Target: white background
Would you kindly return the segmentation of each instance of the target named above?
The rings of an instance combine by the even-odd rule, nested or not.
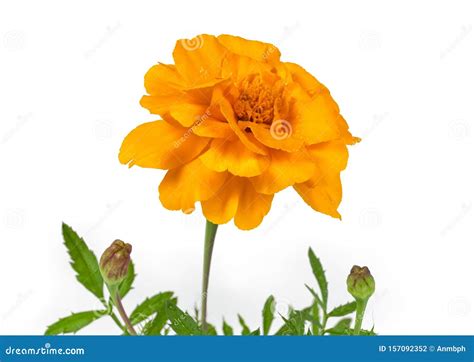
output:
[[[312,300],[303,283],[316,286],[307,261],[307,249],[311,246],[323,261],[329,282],[331,307],[350,300],[344,282],[352,264],[368,265],[377,280],[377,291],[368,308],[365,326],[384,334],[470,334],[474,332],[473,250],[473,150],[474,43],[472,2],[421,2],[209,1],[126,2],[112,1],[51,2],[45,1],[2,1],[0,8],[0,284],[0,334],[42,334],[48,324],[69,313],[100,307],[92,295],[76,283],[61,236],[62,220],[74,227],[98,254],[116,237],[131,243],[138,274],[135,289],[124,302],[129,311],[146,296],[164,290],[176,291],[181,307],[191,310],[199,300],[204,219],[198,210],[191,216],[165,210],[158,201],[157,188],[164,172],[121,166],[116,157],[123,137],[138,124],[156,119],[137,103],[144,92],[143,75],[156,62],[170,62],[175,40],[203,33],[227,33],[274,43],[281,49],[283,59],[301,64],[330,88],[354,134],[364,139],[350,150],[349,167],[343,174],[344,197],[340,209],[342,222],[312,211],[290,188],[276,196],[270,213],[258,229],[245,233],[228,224],[218,230],[210,287],[210,321],[219,324],[223,315],[236,327],[236,313],[242,313],[254,329],[260,321],[261,306],[268,295],[273,293],[283,309],[286,302],[302,308]],[[114,323],[105,318],[80,332],[88,334],[117,334]]]

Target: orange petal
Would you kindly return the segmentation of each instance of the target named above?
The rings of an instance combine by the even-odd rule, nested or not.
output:
[[[187,127],[191,126],[196,120],[205,114],[210,103],[212,91],[208,88],[200,88],[186,91],[176,91],[175,93],[163,94],[156,94],[148,96],[143,96],[140,103],[143,107],[147,109],[153,114],[158,114],[163,117],[167,114],[169,114],[184,126]]]
[[[246,180],[243,185],[239,198],[238,208],[234,218],[234,222],[237,227],[242,230],[249,230],[257,227],[270,210],[272,201],[274,195],[265,195],[257,193],[251,184],[251,183]]]
[[[337,210],[342,198],[342,186],[340,180],[340,173],[330,174],[325,174],[319,173],[315,178],[303,183],[294,185],[294,188],[307,204],[313,208],[316,211],[326,214],[335,218],[341,218],[341,216]]]
[[[174,126],[167,122],[161,120],[143,124],[134,129],[127,135],[122,144],[119,155],[119,159],[122,164],[136,165],[147,168],[152,168],[169,169],[180,166],[188,162],[200,154],[209,142],[209,139],[196,136],[186,128]]]
[[[196,201],[202,201],[211,198],[224,183],[228,177],[228,173],[218,173],[208,168],[197,158],[189,163],[180,167],[168,171],[165,176],[159,187],[160,200],[165,208],[172,210],[192,210]]]
[[[275,63],[279,62],[280,56],[281,54],[277,47],[271,44],[258,41],[248,40],[240,37],[228,35],[219,35],[218,38],[219,42],[225,46],[229,50],[234,53],[248,57],[258,61],[263,62]]]
[[[282,152],[284,151],[271,150],[271,161],[269,166],[261,175],[250,178],[250,180],[257,191],[257,192],[265,194],[273,194],[297,183],[301,183],[309,179],[315,172],[315,166],[314,162],[306,150],[292,153]]]
[[[315,96],[311,99],[307,101],[302,101],[298,100],[293,103],[291,113],[291,123],[293,127],[293,135],[298,138],[304,140],[306,144],[310,145],[318,143],[337,139],[341,137],[339,121],[339,109],[336,103],[332,98],[329,93],[323,93]]]
[[[234,216],[237,211],[243,179],[232,175],[227,181],[217,192],[213,197],[208,200],[201,202],[203,213],[206,219],[216,224],[224,224],[230,221]]]
[[[326,214],[336,218],[341,218],[337,210],[342,198],[342,187],[340,179],[340,172],[346,167],[348,158],[347,148],[343,141],[332,141],[308,147],[308,151],[317,166],[314,174],[308,181],[293,186],[307,204],[308,204],[315,210]]]
[[[303,67],[293,63],[286,62],[284,64],[287,70],[289,70],[293,80],[294,81],[300,84],[303,89],[311,96],[316,94],[320,94],[328,91],[326,87],[321,83],[312,75],[306,71]]]
[[[248,57],[239,55],[232,53],[228,53],[225,57],[223,61],[222,68],[222,78],[230,78],[237,83],[241,81],[245,78],[252,74],[262,74],[266,72],[271,72],[272,68],[269,64],[258,61]]]
[[[227,122],[223,122],[215,119],[211,117],[207,117],[205,113],[192,127],[194,133],[198,135],[203,137],[218,138],[229,138],[233,137],[234,133]]]
[[[176,94],[178,90],[184,87],[184,80],[178,72],[175,66],[166,64],[159,63],[151,67],[145,75],[145,87],[148,94],[159,94],[163,95],[170,94]]]
[[[247,127],[251,129],[252,133],[259,142],[271,148],[291,152],[297,151],[303,147],[304,141],[298,138],[292,137],[292,128],[291,123],[283,120],[276,120],[273,127],[252,122],[239,122],[239,126],[244,129]],[[277,129],[281,127],[282,133]]]
[[[306,147],[311,157],[323,172],[325,172],[328,170],[333,170],[339,172],[346,168],[349,155],[347,147],[342,140],[327,142]]]
[[[212,140],[209,149],[200,156],[201,161],[208,167],[218,172],[228,171],[233,174],[238,176],[249,177],[259,175],[269,166],[270,161],[268,157],[256,154],[246,148],[236,136],[230,139],[216,139]]]
[[[248,180],[240,177],[232,176],[228,181],[211,199],[201,202],[204,215],[210,221],[217,224],[225,224],[235,216],[234,222],[237,227],[244,230],[248,230],[257,227],[261,222],[270,209],[273,195],[266,195],[258,194]]]
[[[214,36],[204,34],[199,35],[192,39],[182,39],[177,41],[173,54],[177,70],[183,77],[186,81],[188,85],[192,87],[205,84],[209,85],[221,80],[221,68],[223,57],[227,51]]]
[[[245,133],[239,126],[236,119],[234,111],[231,104],[229,102],[225,97],[223,93],[224,91],[218,86],[214,91],[213,98],[212,102],[217,104],[219,108],[220,112],[227,121],[229,125],[244,145],[250,150],[254,152],[263,155],[269,154],[268,153],[264,146],[258,144],[258,141],[255,140],[253,135]]]

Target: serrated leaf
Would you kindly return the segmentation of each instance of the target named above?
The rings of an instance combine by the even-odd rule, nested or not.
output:
[[[100,273],[98,261],[95,255],[87,246],[83,239],[79,237],[75,231],[71,227],[64,223],[63,222],[62,229],[64,243],[68,251],[71,258],[71,266],[76,272],[76,278],[83,286],[101,300],[104,300],[103,287],[103,279]]]
[[[269,296],[266,301],[264,305],[262,313],[263,321],[263,334],[267,336],[269,332],[274,318],[273,309],[274,311],[274,304],[275,300],[273,296]]]
[[[131,290],[136,276],[134,264],[131,260],[128,269],[127,275],[123,281],[120,284],[118,288],[121,298],[123,299],[128,293]]]
[[[166,303],[176,304],[177,300],[175,297],[162,304],[157,311],[154,318],[147,323],[143,329],[143,335],[160,335],[168,320],[167,307]]]
[[[320,261],[316,256],[310,247],[308,254],[312,270],[320,288],[322,299],[323,304],[325,308],[327,307],[328,295],[328,285],[324,270]]]
[[[332,335],[342,335],[349,334],[350,328],[350,327],[352,320],[351,318],[344,318],[339,321],[335,326],[325,331],[326,332]]]
[[[345,316],[352,313],[356,311],[357,305],[356,301],[348,303],[341,305],[333,309],[328,315],[330,317],[338,317]]]
[[[224,319],[223,321],[223,327],[222,327],[224,335],[226,336],[230,336],[234,335],[233,330],[233,329],[229,324],[228,325]]]
[[[188,313],[184,312],[175,305],[173,304],[167,304],[167,315],[170,322],[170,326],[177,335],[202,335],[201,331],[198,324]]]
[[[100,310],[98,311],[88,311],[76,313],[72,313],[70,316],[62,318],[48,327],[44,335],[54,335],[71,333],[75,333],[89,324],[107,314],[107,310]]]
[[[135,325],[141,322],[149,317],[162,308],[165,303],[171,300],[173,296],[173,292],[162,292],[150,298],[147,298],[134,309],[130,316],[130,320],[133,325]]]
[[[318,304],[324,309],[324,305],[321,299],[318,294],[314,291],[314,289],[309,286],[306,283],[305,286],[310,292]]]
[[[241,334],[245,336],[245,335],[249,335],[251,333],[250,330],[242,316],[239,313],[238,318],[239,322],[242,328],[242,330]]]

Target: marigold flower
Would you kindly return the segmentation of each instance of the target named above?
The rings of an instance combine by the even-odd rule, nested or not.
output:
[[[259,225],[270,209],[274,194],[290,186],[316,211],[339,218],[338,208],[342,197],[340,173],[346,166],[348,158],[347,146],[358,141],[351,133],[328,89],[298,64],[280,61],[280,52],[274,45],[227,35],[200,35],[192,40],[178,40],[173,53],[174,65],[158,63],[145,74],[146,95],[141,99],[141,105],[154,114],[161,116],[160,120],[143,124],[132,130],[123,142],[119,156],[120,163],[168,170],[159,187],[160,200],[167,209],[191,212],[196,202],[200,202],[204,216],[214,224],[224,224],[233,219],[239,229],[252,229]]]

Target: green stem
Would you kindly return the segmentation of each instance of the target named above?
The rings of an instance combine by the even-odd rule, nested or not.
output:
[[[112,285],[112,286],[107,285],[108,288],[114,304],[118,311],[120,316],[125,324],[126,328],[126,329],[130,335],[137,335],[137,334],[123,306],[120,295],[119,291],[116,285]]]
[[[116,324],[123,332],[127,332],[127,329],[121,323],[119,319],[115,313],[113,312],[112,312],[108,314],[110,315],[110,316]]]
[[[356,313],[356,317],[354,331],[354,335],[359,335],[361,329],[365,311],[367,305],[368,299],[369,298],[365,299],[356,299],[357,304]]]
[[[108,304],[103,300],[102,299],[102,303],[107,310],[108,310],[108,314],[116,324],[123,332],[127,332],[127,331],[126,327],[122,325],[116,314],[114,312],[112,308],[112,304]]]
[[[207,298],[209,282],[210,270],[214,242],[218,226],[207,220],[206,219],[206,224],[204,246],[203,267],[202,284],[201,307],[201,324],[203,332],[207,332]]]

